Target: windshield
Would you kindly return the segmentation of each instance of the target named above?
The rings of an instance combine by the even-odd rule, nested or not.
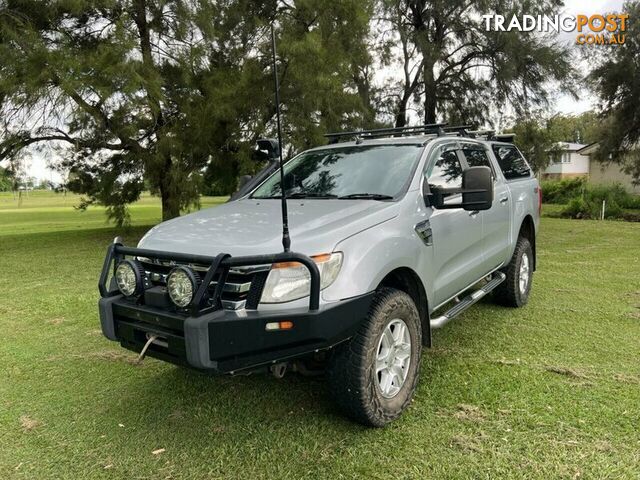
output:
[[[296,198],[358,198],[382,200],[391,199],[399,195],[408,182],[416,164],[422,147],[418,145],[387,145],[383,146],[355,146],[312,151],[301,154],[285,164],[285,184],[287,197]],[[277,171],[252,193],[252,198],[277,198],[281,195],[279,170]]]

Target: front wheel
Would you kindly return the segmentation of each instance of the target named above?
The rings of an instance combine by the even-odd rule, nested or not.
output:
[[[354,337],[337,347],[329,359],[328,378],[332,394],[336,402],[349,417],[368,426],[381,427],[398,418],[411,402],[418,381],[421,351],[421,337],[420,318],[416,307],[410,296],[399,290],[384,288],[377,292],[367,317]]]
[[[505,281],[498,286],[494,291],[494,297],[498,303],[506,306],[517,307],[523,307],[527,302],[531,291],[534,260],[532,247],[528,239],[523,237],[519,237],[516,246],[513,256],[510,262],[503,271],[506,275]]]

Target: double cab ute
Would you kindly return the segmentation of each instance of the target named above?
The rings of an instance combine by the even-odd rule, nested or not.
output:
[[[283,165],[283,183],[274,163],[244,185],[229,203],[164,222],[151,229],[133,249],[117,239],[109,247],[100,280],[99,314],[104,335],[128,349],[169,362],[220,374],[270,371],[280,377],[288,368],[304,373],[324,371],[336,402],[350,418],[370,426],[383,426],[398,417],[410,403],[418,381],[422,349],[431,346],[431,329],[439,328],[487,295],[505,306],[520,307],[527,303],[536,266],[536,243],[541,201],[539,185],[523,156],[508,138],[441,125],[330,134],[330,143],[298,154]],[[292,251],[282,251],[282,183],[286,200]],[[264,157],[274,157],[267,147]]]

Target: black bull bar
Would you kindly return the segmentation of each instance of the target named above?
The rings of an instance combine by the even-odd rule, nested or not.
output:
[[[111,288],[107,283],[110,271],[114,276],[118,263],[127,257],[142,257],[185,264],[209,265],[200,285],[189,307],[191,316],[196,316],[222,308],[221,297],[228,273],[231,268],[264,265],[285,262],[296,262],[305,266],[310,274],[309,311],[315,311],[319,310],[320,284],[320,274],[316,263],[308,256],[300,253],[286,252],[271,254],[234,257],[226,253],[222,253],[215,256],[197,255],[127,247],[122,245],[118,238],[108,248],[101,273],[98,286],[101,297],[105,298],[120,294],[118,290]],[[208,296],[209,285],[217,275],[218,282],[212,295]]]

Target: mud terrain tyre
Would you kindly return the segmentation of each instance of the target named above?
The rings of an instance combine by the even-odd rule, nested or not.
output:
[[[356,334],[348,341],[336,347],[330,357],[327,372],[330,391],[338,406],[352,419],[367,426],[382,427],[399,417],[410,403],[418,382],[422,343],[420,320],[417,308],[409,295],[396,289],[383,288],[376,293],[367,317]]]
[[[494,298],[496,302],[502,305],[513,307],[522,307],[527,303],[531,289],[532,283],[533,268],[534,262],[533,251],[529,240],[523,237],[519,237],[516,246],[511,262],[501,271],[506,275],[506,279],[494,291]]]

